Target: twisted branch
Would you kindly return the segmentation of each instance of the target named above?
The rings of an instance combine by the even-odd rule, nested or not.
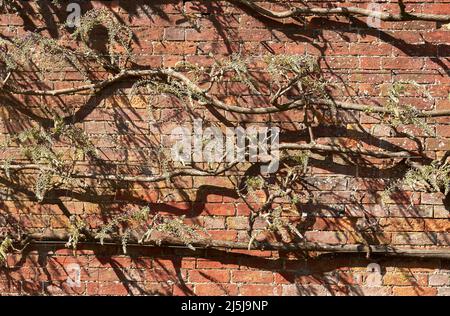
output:
[[[420,157],[420,155],[412,153],[405,151],[395,152],[377,151],[364,149],[354,148],[350,148],[332,145],[324,145],[312,143],[303,144],[291,143],[284,143],[279,145],[280,149],[303,150],[319,151],[323,152],[340,153],[348,154],[353,155],[361,155],[370,156],[378,158],[407,158]]]
[[[239,163],[237,160],[213,171],[192,168],[179,170],[165,173],[160,175],[150,176],[109,175],[93,173],[72,173],[69,177],[82,179],[83,178],[103,180],[138,182],[159,182],[182,176],[216,176],[224,173]],[[365,149],[349,148],[333,145],[325,145],[313,143],[298,144],[296,143],[283,143],[279,145],[279,150],[306,150],[333,153],[340,153],[352,155],[362,155],[380,158],[419,158],[419,154],[412,153],[405,151],[394,152],[369,150]],[[13,170],[17,171],[24,170],[44,170],[51,171],[51,167],[35,164],[15,164],[11,165],[0,165],[0,170]]]
[[[309,16],[313,15],[324,16],[336,15],[345,16],[350,16],[354,15],[359,16],[373,17],[383,21],[397,22],[406,21],[412,21],[416,20],[421,21],[450,22],[450,15],[444,15],[420,13],[410,12],[406,12],[405,7],[401,1],[399,1],[400,13],[396,14],[370,10],[356,7],[317,8],[303,7],[292,7],[291,9],[284,11],[273,11],[265,8],[249,0],[227,0],[230,2],[234,2],[242,5],[264,16],[277,19],[293,18],[301,16]]]
[[[100,82],[72,88],[53,90],[33,90],[35,89],[23,90],[7,86],[6,90],[14,94],[44,96],[55,96],[68,95],[89,90],[97,92],[121,80],[129,78],[136,78],[150,76],[159,76],[175,78],[182,82],[187,88],[201,96],[205,101],[198,102],[203,105],[211,105],[217,108],[230,112],[242,114],[267,114],[283,112],[303,107],[310,103],[329,107],[333,106],[345,110],[351,110],[371,113],[386,114],[391,113],[389,109],[382,107],[365,105],[348,102],[338,101],[323,99],[312,99],[307,102],[303,99],[296,99],[287,103],[277,106],[258,108],[249,108],[236,105],[230,105],[223,102],[200,87],[183,74],[171,68],[164,69],[132,70],[124,70],[112,77]],[[427,110],[418,111],[417,117],[440,117],[450,115],[450,109],[444,110]]]
[[[158,182],[172,179],[173,178],[183,176],[216,176],[222,174],[237,165],[239,161],[235,161],[224,166],[214,171],[190,168],[191,169],[183,169],[165,173],[160,175],[150,176],[109,175],[93,173],[74,173],[70,174],[70,178],[76,178],[80,179],[82,178],[103,180],[137,182]],[[52,168],[36,164],[24,164],[22,165],[18,165],[0,166],[0,169],[5,170],[44,170],[51,171]]]

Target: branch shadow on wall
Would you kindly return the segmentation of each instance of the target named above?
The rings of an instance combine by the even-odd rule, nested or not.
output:
[[[96,204],[102,221],[107,221],[128,206],[137,207],[150,206],[153,211],[176,215],[188,215],[187,219],[198,224],[197,217],[209,214],[205,208],[211,196],[219,196],[224,200],[241,203],[234,188],[211,185],[200,185],[192,197],[189,186],[175,182],[161,187],[144,184],[133,185],[122,181],[91,182],[85,190],[52,189],[48,192],[42,204],[51,208],[37,221],[36,213],[38,202],[32,189],[33,182],[13,173],[11,177],[0,177],[0,183],[6,191],[2,197],[0,219],[15,229],[21,226],[34,229],[41,229],[53,226],[64,228],[70,215],[82,213],[85,203]],[[107,143],[100,157],[91,161],[90,171],[106,174],[117,172],[117,161],[133,161],[133,166],[125,170],[141,175],[153,175],[155,168],[150,162],[157,159],[155,153],[161,148],[154,136],[165,128],[161,122],[150,127],[146,122],[148,115],[146,106],[136,107],[136,100],[130,100],[124,90],[130,89],[130,83],[121,83],[94,96],[83,96],[77,103],[72,99],[59,98],[51,104],[57,112],[64,113],[64,121],[69,124],[81,124],[86,119],[105,121],[118,137],[102,141]],[[411,196],[407,194],[396,199],[400,203],[388,205],[387,210],[379,210],[379,189],[375,188],[344,198],[332,187],[323,195],[311,179],[305,179],[301,185],[306,197],[296,205],[298,211],[308,215],[298,224],[303,234],[314,227],[319,216],[351,217],[350,224],[334,227],[331,231],[352,227],[352,232],[346,235],[347,239],[361,241],[361,234],[353,233],[358,231],[357,218],[374,217],[381,212],[407,216],[423,214],[420,205],[410,203]],[[295,291],[286,285],[286,290],[302,295],[325,294],[364,294],[358,286],[344,274],[334,271],[340,267],[365,266],[365,259],[350,259],[332,255],[309,259],[302,268],[293,268],[291,272],[281,272],[280,261],[243,255],[209,251],[201,255],[207,258],[210,254],[222,264],[233,264],[237,262],[243,266],[278,273],[290,284],[295,286]],[[438,51],[448,51],[450,46],[430,43],[410,44],[386,32],[369,28],[361,20],[351,19],[347,23],[314,17],[303,29],[297,24],[283,24],[248,12],[272,30],[275,42],[285,36],[295,42],[306,42],[320,52],[324,58],[331,47],[323,34],[324,30],[337,32],[345,40],[346,34],[375,37],[394,46],[407,56],[428,57],[447,74],[449,69],[437,56]],[[172,294],[174,283],[186,294],[194,294],[183,271],[180,253],[156,253],[173,263],[172,270],[164,267],[155,272],[156,276],[149,288],[165,282],[167,286],[149,289],[146,285],[144,269],[129,269],[120,263],[107,259],[108,255],[118,255],[120,252],[102,253],[96,248],[92,248],[93,254],[115,274],[112,278],[122,281],[128,294]],[[406,171],[405,161],[391,161],[387,167],[371,161],[338,155],[316,155],[310,159],[310,167],[345,177],[360,177],[369,183],[374,179],[400,178]],[[313,131],[317,138],[333,138],[345,146],[353,146],[356,141],[382,149],[398,151],[403,147],[370,135],[360,124],[358,130],[345,128],[349,124],[359,124],[357,114],[338,112],[340,124],[329,123],[314,126]],[[27,105],[47,103],[45,99],[26,98],[22,100],[13,95],[2,95],[2,102],[6,103],[4,116],[9,118],[5,127],[8,134],[28,129],[36,123],[46,128],[53,126],[55,118]],[[50,255],[44,249],[38,253],[38,259],[31,268],[35,276],[28,278],[30,272],[19,267],[25,265],[26,255],[16,263],[17,269],[7,270],[11,286],[20,288],[23,293],[46,293],[47,286],[34,288],[27,281],[40,279],[43,272],[47,279],[43,282],[56,282],[64,293],[65,286],[61,280],[51,280],[55,269],[64,269],[62,265],[44,263],[44,258]],[[226,54],[236,53],[233,40],[241,41],[231,26],[236,22],[232,17],[221,19],[214,16],[224,11],[219,7],[211,3],[208,8],[198,7],[202,19],[209,20],[224,42]],[[146,16],[150,24],[154,16],[167,20],[171,19],[152,1],[120,1],[119,5],[131,16]],[[277,119],[293,125],[282,130],[281,141],[308,141],[307,129],[287,115],[280,115]],[[39,26],[26,16],[36,10],[24,1],[20,16],[27,23],[26,30],[48,32],[54,39],[59,36],[55,21],[45,19],[46,27]],[[235,127],[238,121],[243,125],[252,123],[250,118],[228,116],[221,112],[209,108],[199,115],[208,119],[214,116],[223,126]],[[49,2],[38,2],[46,16],[57,9]],[[227,292],[226,286],[208,277],[206,283],[218,284],[219,290]],[[368,233],[372,243],[383,243],[376,234]],[[187,16],[185,21],[179,21],[195,28],[196,21]],[[85,219],[95,230],[96,215]],[[422,266],[428,262],[408,262],[411,268]],[[434,233],[426,233],[434,245],[438,242]],[[69,207],[75,201],[84,206],[82,210]],[[173,123],[178,124],[188,118],[175,116]],[[247,171],[243,178],[257,174],[253,169]],[[141,11],[144,5],[150,6],[146,14]],[[270,52],[270,44],[260,43]],[[315,272],[307,269],[325,266]],[[449,209],[449,194],[444,203]],[[64,18],[60,13],[57,17],[61,22]],[[175,260],[171,254],[180,256]],[[423,149],[415,142],[419,151]],[[94,130],[93,134],[103,134]],[[331,73],[331,67],[325,63]],[[31,209],[31,215],[25,213]]]

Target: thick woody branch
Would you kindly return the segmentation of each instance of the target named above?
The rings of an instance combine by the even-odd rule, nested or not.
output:
[[[141,182],[158,182],[172,179],[173,178],[181,176],[213,176],[222,174],[238,164],[237,160],[213,171],[212,170],[192,169],[181,169],[176,171],[168,172],[160,175],[150,176],[141,176],[119,175],[109,175],[93,173],[72,173],[69,177],[76,178],[92,179],[105,180],[118,181]],[[51,171],[52,169],[45,166],[34,164],[25,164],[19,165],[0,166],[0,169],[7,170],[44,170]]]
[[[248,242],[238,242],[221,240],[203,239],[191,242],[191,245],[197,249],[255,250],[264,250],[306,252],[343,253],[365,254],[369,251],[374,255],[378,255],[398,257],[433,258],[446,259],[450,259],[450,250],[447,248],[434,248],[430,249],[406,247],[395,247],[384,245],[368,245],[357,244],[335,245],[307,242],[290,243],[272,242],[255,242],[249,247]],[[66,243],[69,239],[69,235],[65,232],[50,232],[48,233],[41,233],[31,234],[25,237],[21,243],[22,247],[26,244],[38,244],[43,243],[47,244],[56,243]],[[183,241],[173,237],[165,237],[161,239],[150,239],[142,243],[138,243],[138,238],[132,236],[126,246],[151,247],[157,247],[161,246],[168,247],[187,247]],[[103,244],[117,245],[121,245],[121,239],[110,236],[105,238]],[[86,239],[82,237],[79,243],[92,243],[100,245],[99,241]]]
[[[151,76],[158,74],[158,70],[141,70],[135,71],[129,70],[125,70],[109,78],[99,82],[80,86],[72,88],[59,89],[53,90],[47,90],[31,89],[25,90],[8,87],[7,91],[17,94],[25,95],[46,96],[55,96],[68,95],[89,90],[93,91],[97,91],[102,89],[115,83],[126,78],[135,77]]]
[[[391,110],[383,107],[377,106],[365,105],[348,102],[337,101],[331,100],[325,100],[320,99],[316,100],[311,100],[311,103],[331,107],[329,106],[334,106],[337,108],[345,110],[351,110],[369,113],[384,114],[390,114]],[[414,116],[422,118],[431,117],[441,117],[450,115],[450,108],[445,110],[426,110],[418,111]],[[398,114],[402,114],[401,110]]]
[[[213,176],[220,175],[227,171],[236,165],[239,162],[234,162],[223,167],[213,171],[197,169],[183,169],[171,172],[168,172],[161,175],[155,176],[139,176],[117,175],[108,175],[91,173],[89,174],[73,174],[72,177],[77,178],[88,178],[102,180],[124,181],[139,182],[158,182],[172,179],[173,178],[181,176]]]
[[[400,10],[400,13],[396,14],[377,11],[354,7],[317,8],[305,7],[294,7],[285,11],[273,11],[260,6],[253,1],[249,0],[230,0],[228,1],[240,4],[264,16],[276,19],[294,18],[301,16],[312,16],[310,15],[323,16],[339,15],[342,16],[363,16],[375,18],[384,21],[398,22],[403,21],[412,21],[416,20],[423,21],[450,22],[450,15],[444,15],[420,13],[410,12],[406,12],[404,8]]]
[[[412,153],[405,151],[396,152],[382,151],[376,151],[365,149],[354,148],[350,148],[332,145],[324,145],[312,143],[299,144],[295,143],[284,143],[279,146],[280,149],[303,150],[307,150],[324,152],[339,153],[347,154],[352,155],[359,155],[370,156],[378,158],[407,158],[420,157],[420,155]]]
[[[303,107],[307,104],[304,99],[299,99],[282,105],[259,108],[249,108],[236,105],[231,105],[221,101],[216,97],[208,93],[197,85],[183,74],[170,68],[164,69],[134,70],[125,70],[110,78],[100,82],[67,89],[51,90],[37,90],[31,89],[27,90],[23,90],[7,87],[7,90],[16,94],[46,96],[55,96],[68,95],[84,91],[98,91],[119,81],[127,78],[152,77],[170,77],[180,81],[190,90],[201,96],[203,100],[200,102],[204,105],[210,105],[226,111],[242,114],[267,114],[283,112]],[[313,99],[308,101],[308,104],[324,105],[329,107],[333,106],[341,109],[359,111],[370,113],[386,114],[390,113],[389,109],[378,106],[374,106],[364,105],[346,102],[322,99]],[[438,117],[450,115],[450,109],[444,110],[418,111],[417,117]]]
[[[229,105],[212,96],[202,89],[183,74],[170,68],[165,69],[137,70],[125,70],[118,74],[110,78],[100,82],[67,89],[51,90],[36,90],[32,89],[26,90],[15,89],[11,87],[8,87],[8,91],[17,94],[25,95],[48,96],[55,96],[68,95],[84,91],[98,91],[119,81],[128,78],[149,77],[162,76],[175,78],[182,82],[187,88],[201,96],[208,101],[203,105],[211,105],[217,108],[231,112],[246,114],[267,114],[285,111],[303,106],[303,102],[299,101],[294,102],[286,106],[276,107],[275,106],[262,108],[249,108],[233,105]]]
[[[70,175],[73,178],[82,178],[117,181],[144,182],[158,182],[167,180],[181,176],[210,176],[221,175],[239,163],[238,160],[215,170],[189,169],[182,169],[165,173],[160,175],[150,176],[110,175],[91,173],[77,173],[75,172]],[[379,158],[411,158],[420,157],[420,155],[405,151],[394,152],[384,151],[378,151],[355,148],[349,148],[333,145],[325,145],[313,143],[298,144],[296,143],[283,143],[279,145],[279,150],[306,150],[333,153],[340,153],[344,154],[369,156]],[[33,164],[14,164],[12,165],[0,165],[0,170],[12,170],[16,171],[25,170],[45,170],[52,171],[52,169],[43,165]]]

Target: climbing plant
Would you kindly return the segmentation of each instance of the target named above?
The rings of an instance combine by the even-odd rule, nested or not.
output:
[[[305,196],[303,190],[308,184],[304,181],[312,155],[341,155],[354,162],[368,157],[383,159],[391,163],[406,166],[406,171],[385,189],[383,199],[385,203],[394,192],[407,186],[413,190],[425,190],[450,194],[450,169],[447,152],[441,157],[428,158],[423,152],[400,149],[369,149],[362,146],[346,146],[332,141],[325,143],[319,141],[312,128],[320,124],[346,125],[336,118],[338,111],[365,114],[395,130],[408,125],[413,125],[433,136],[432,119],[450,116],[450,110],[420,110],[404,101],[410,92],[419,93],[427,102],[434,103],[426,87],[413,81],[393,83],[388,90],[386,104],[374,105],[335,100],[332,93],[334,86],[324,78],[316,56],[308,55],[269,54],[258,58],[237,54],[224,58],[211,55],[213,61],[208,67],[182,61],[171,67],[155,67],[137,64],[133,51],[133,30],[105,8],[90,10],[83,15],[80,25],[61,41],[31,31],[20,37],[0,36],[1,98],[7,103],[26,98],[27,109],[19,106],[16,110],[29,118],[30,126],[17,133],[11,133],[2,143],[0,149],[5,153],[1,168],[11,187],[26,182],[36,203],[46,203],[58,190],[92,192],[90,181],[112,187],[122,184],[167,182],[173,188],[178,177],[189,176],[197,177],[227,175],[234,179],[234,191],[250,210],[247,242],[227,242],[215,240],[199,225],[188,224],[185,217],[160,214],[150,206],[123,212],[105,220],[96,229],[91,229],[82,216],[69,214],[66,234],[56,235],[40,231],[27,231],[25,240],[7,228],[0,247],[0,261],[4,260],[14,243],[26,244],[36,239],[52,240],[63,239],[67,246],[76,250],[79,243],[85,241],[120,244],[126,254],[129,244],[183,245],[193,250],[199,247],[215,247],[261,249],[291,249],[330,250],[326,245],[313,245],[306,243],[297,222],[291,219],[303,216],[296,207],[303,199],[314,204],[314,197]],[[294,111],[304,113],[303,125],[308,134],[307,141],[290,142],[282,141],[279,146],[281,154],[279,171],[268,176],[261,174],[248,175],[241,172],[242,161],[223,161],[207,164],[192,162],[180,166],[167,162],[169,154],[161,143],[153,149],[160,174],[128,174],[118,171],[120,167],[100,159],[95,143],[82,127],[83,115],[62,113],[54,109],[48,100],[79,94],[95,97],[109,89],[113,90],[122,82],[133,82],[125,98],[141,97],[147,99],[149,111],[157,107],[157,96],[170,95],[191,121],[198,117],[199,110],[220,111],[227,114],[269,117],[274,114],[284,113],[288,116]],[[374,12],[352,7],[319,8],[309,7],[292,7],[283,12],[271,11],[251,0],[227,1],[269,18],[284,19],[316,15],[371,16]],[[379,13],[378,17],[385,21],[423,21],[450,22],[450,16],[407,12],[403,2],[399,0],[400,14]],[[79,80],[73,87],[51,88],[55,74],[70,73],[79,74]],[[214,94],[214,88],[231,82],[243,85],[242,91],[231,96]],[[107,38],[104,50],[95,47],[95,32],[98,27],[106,28]],[[259,96],[265,105],[259,107],[249,107],[244,104],[247,95]],[[17,6],[14,1],[0,1],[0,10],[13,13]],[[9,156],[10,147],[19,148],[20,158]],[[98,167],[96,172],[86,172],[83,162]],[[270,233],[279,237],[279,243],[269,240]],[[407,131],[405,137],[415,138],[414,131]],[[268,162],[254,161],[253,166]],[[207,140],[203,140],[202,146],[207,146]],[[264,223],[255,227],[257,221]]]

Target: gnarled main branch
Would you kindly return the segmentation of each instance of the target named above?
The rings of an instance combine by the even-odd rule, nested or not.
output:
[[[355,7],[316,8],[306,7],[294,7],[285,11],[275,11],[267,9],[250,0],[227,0],[230,2],[238,3],[247,7],[264,16],[277,19],[292,18],[300,16],[312,16],[310,15],[327,16],[334,15],[349,16],[353,15],[371,17],[384,21],[398,22],[403,21],[412,21],[416,20],[425,21],[446,22],[450,22],[450,15],[428,14],[424,13],[406,12],[403,5],[402,1],[399,1],[399,5],[401,9],[399,14],[382,12]]]
[[[182,73],[170,68],[163,68],[159,69],[135,70],[124,70],[112,77],[96,83],[71,88],[52,90],[37,90],[33,89],[23,90],[10,87],[5,87],[6,90],[15,94],[45,96],[55,96],[68,95],[84,91],[99,91],[121,80],[129,78],[151,77],[160,76],[175,78],[184,84],[190,90],[202,96],[205,101],[200,103],[207,105],[211,105],[215,107],[229,112],[252,115],[253,114],[268,114],[288,111],[293,109],[305,107],[306,103],[304,99],[298,99],[282,105],[258,108],[249,108],[236,105],[231,105],[221,101],[216,97],[202,89]],[[371,113],[386,114],[390,113],[389,109],[383,107],[358,104],[349,102],[338,101],[323,99],[313,99],[308,101],[309,103],[331,107],[332,106],[345,110],[351,110]],[[417,117],[438,117],[450,115],[450,109],[442,110],[418,111]]]

